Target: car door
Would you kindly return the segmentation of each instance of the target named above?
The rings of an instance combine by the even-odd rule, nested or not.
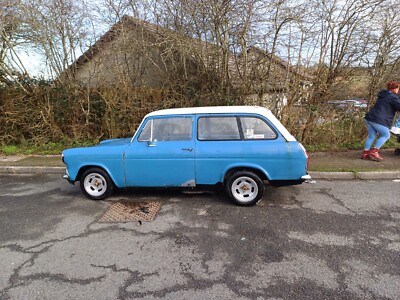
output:
[[[261,170],[272,179],[285,177],[291,167],[290,149],[288,144],[267,121],[259,116],[247,115],[210,115],[206,116],[199,116],[198,123],[198,131],[196,149],[196,180],[198,184],[213,184],[223,180],[226,171],[232,168],[243,167],[247,167]]]
[[[140,132],[136,135],[135,139],[126,150],[124,156],[124,164],[126,183],[127,187],[144,186],[152,187],[175,186],[195,186],[194,156],[193,125],[193,116],[158,116],[152,117],[145,121]]]

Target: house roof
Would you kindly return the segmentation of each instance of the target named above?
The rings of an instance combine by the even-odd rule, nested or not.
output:
[[[89,61],[105,47],[113,41],[119,36],[121,29],[125,26],[138,26],[145,27],[148,32],[155,34],[157,34],[162,28],[154,24],[128,16],[123,16],[121,20],[115,24],[104,34],[86,51],[68,68],[71,69],[78,69],[82,65]]]
[[[293,66],[283,59],[279,57],[257,47],[251,46],[247,51],[248,53],[253,52],[257,54],[261,57],[266,57],[277,65],[284,69],[288,69],[291,73],[298,76],[304,80],[311,80],[312,76],[305,71],[304,68],[299,68],[295,66]]]
[[[149,34],[158,40],[172,37],[180,40],[188,46],[193,46],[199,49],[210,49],[219,50],[216,46],[206,42],[188,37],[169,29],[146,21],[125,15],[121,19],[120,21],[115,24],[103,35],[69,67],[69,70],[77,70],[83,65],[91,60],[106,47],[115,40],[116,40],[121,33],[121,30],[125,27],[135,27],[142,30],[144,33]],[[288,69],[292,74],[301,76],[302,79],[309,79],[312,77],[304,72],[300,72],[297,68],[291,66],[284,60],[259,48],[253,46],[246,51],[250,52],[253,51],[259,55],[272,60],[276,64],[284,69]],[[236,58],[233,53],[228,59],[228,67],[232,74],[237,74],[241,71]]]

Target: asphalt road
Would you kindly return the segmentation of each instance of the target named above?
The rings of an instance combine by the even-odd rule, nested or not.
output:
[[[178,191],[138,191],[120,192],[107,201],[96,202],[85,199],[77,186],[69,185],[57,175],[1,175],[0,180],[0,299],[271,299],[400,299],[400,181],[318,181],[314,184],[280,188],[267,187],[265,198],[255,207],[243,208],[232,205],[222,194],[198,193],[184,194]],[[154,220],[149,222],[99,223],[99,219],[113,202],[121,199],[136,201],[155,201],[161,203],[161,208]]]

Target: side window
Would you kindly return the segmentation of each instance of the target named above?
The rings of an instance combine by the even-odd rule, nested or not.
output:
[[[241,117],[240,119],[243,132],[243,135],[246,140],[253,139],[273,139],[277,138],[277,135],[275,131],[263,120],[259,118],[255,117]]]
[[[236,117],[201,117],[198,121],[198,140],[240,140],[240,135],[237,121]]]
[[[138,138],[138,141],[150,141],[152,140],[153,124],[153,120],[148,120]]]
[[[192,140],[192,118],[188,117],[173,117],[171,118],[161,118],[149,120],[144,127],[138,138],[139,141],[169,141],[188,140]]]

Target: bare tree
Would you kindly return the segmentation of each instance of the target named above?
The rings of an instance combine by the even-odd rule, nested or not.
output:
[[[28,92],[22,83],[29,75],[20,56],[18,49],[27,44],[23,36],[24,33],[23,22],[19,8],[20,8],[19,3],[15,3],[15,1],[7,0],[1,0],[0,3],[0,81],[7,84],[14,83],[18,85],[23,91]]]
[[[320,115],[318,108],[318,103],[324,103],[330,98],[335,87],[342,81],[348,79],[355,67],[361,65],[362,59],[366,53],[364,48],[360,41],[368,32],[364,29],[375,13],[379,4],[383,4],[384,0],[369,1],[353,0],[340,1],[332,0],[326,1],[315,1],[309,2],[308,23],[308,34],[314,35],[313,44],[309,43],[308,47],[313,48],[314,57],[312,61],[315,62],[314,71],[315,76],[312,85],[312,91],[307,102],[308,106],[308,115],[301,138],[305,141],[310,136],[313,129],[313,124]]]
[[[135,0],[102,0],[90,3],[87,3],[93,13],[91,16],[98,26],[104,24],[109,27],[115,24],[120,21],[123,17],[127,15],[132,16],[136,18],[146,19],[147,12],[149,9],[150,2],[149,4],[146,0],[133,1]]]
[[[400,18],[396,8],[397,2],[388,0],[385,5],[379,8],[366,26],[368,30],[367,33],[361,41],[365,49],[365,56],[362,57],[362,61],[367,69],[370,76],[368,87],[368,98],[374,101],[377,90],[381,89],[386,81],[393,80],[397,80],[400,75],[398,68],[400,60]],[[370,100],[370,105],[374,102]]]
[[[336,114],[334,126],[328,124],[333,118],[327,112],[326,101],[336,97],[346,82],[351,86],[356,70],[369,85],[365,89],[371,100],[384,80],[397,79],[400,53],[400,20],[396,13],[394,0],[299,0],[295,1],[273,0],[68,0],[0,0],[0,82],[7,83],[11,79],[25,91],[18,98],[9,93],[9,108],[17,99],[24,109],[35,106],[37,118],[29,118],[34,114],[32,109],[20,119],[1,123],[0,129],[8,124],[18,124],[22,120],[33,125],[39,133],[60,136],[60,131],[73,132],[74,137],[121,135],[127,133],[117,125],[128,120],[132,127],[146,111],[162,107],[193,105],[236,104],[243,103],[269,106],[282,113],[282,120],[304,143],[311,143],[321,136],[321,127],[332,131],[330,142],[337,137],[332,133],[339,127]],[[77,61],[87,61],[88,65],[76,64],[82,73],[89,70],[82,80],[86,87],[76,80],[54,90],[48,87],[29,91],[24,79],[30,77],[19,53],[33,50],[41,54],[52,78],[68,70],[82,52],[85,56]],[[125,21],[127,14],[134,20],[121,27],[113,25]],[[57,128],[57,117],[65,122],[56,133],[51,127]],[[132,28],[146,28],[132,35]],[[95,42],[100,36],[108,42]],[[30,92],[36,96],[24,98]],[[30,137],[32,133],[27,132],[23,137]],[[360,119],[354,119],[354,127]],[[110,28],[115,29],[103,36]],[[288,106],[281,105],[286,99]],[[342,95],[353,95],[343,91]],[[14,110],[10,115],[18,115]],[[342,131],[350,131],[344,126]]]
[[[24,22],[29,28],[29,36],[26,37],[34,48],[44,57],[49,70],[49,74],[54,78],[66,70],[71,63],[76,60],[77,56],[81,51],[84,46],[88,33],[90,24],[85,2],[81,1],[65,0],[52,0],[48,1],[40,0],[22,0],[21,12],[24,16]]]

